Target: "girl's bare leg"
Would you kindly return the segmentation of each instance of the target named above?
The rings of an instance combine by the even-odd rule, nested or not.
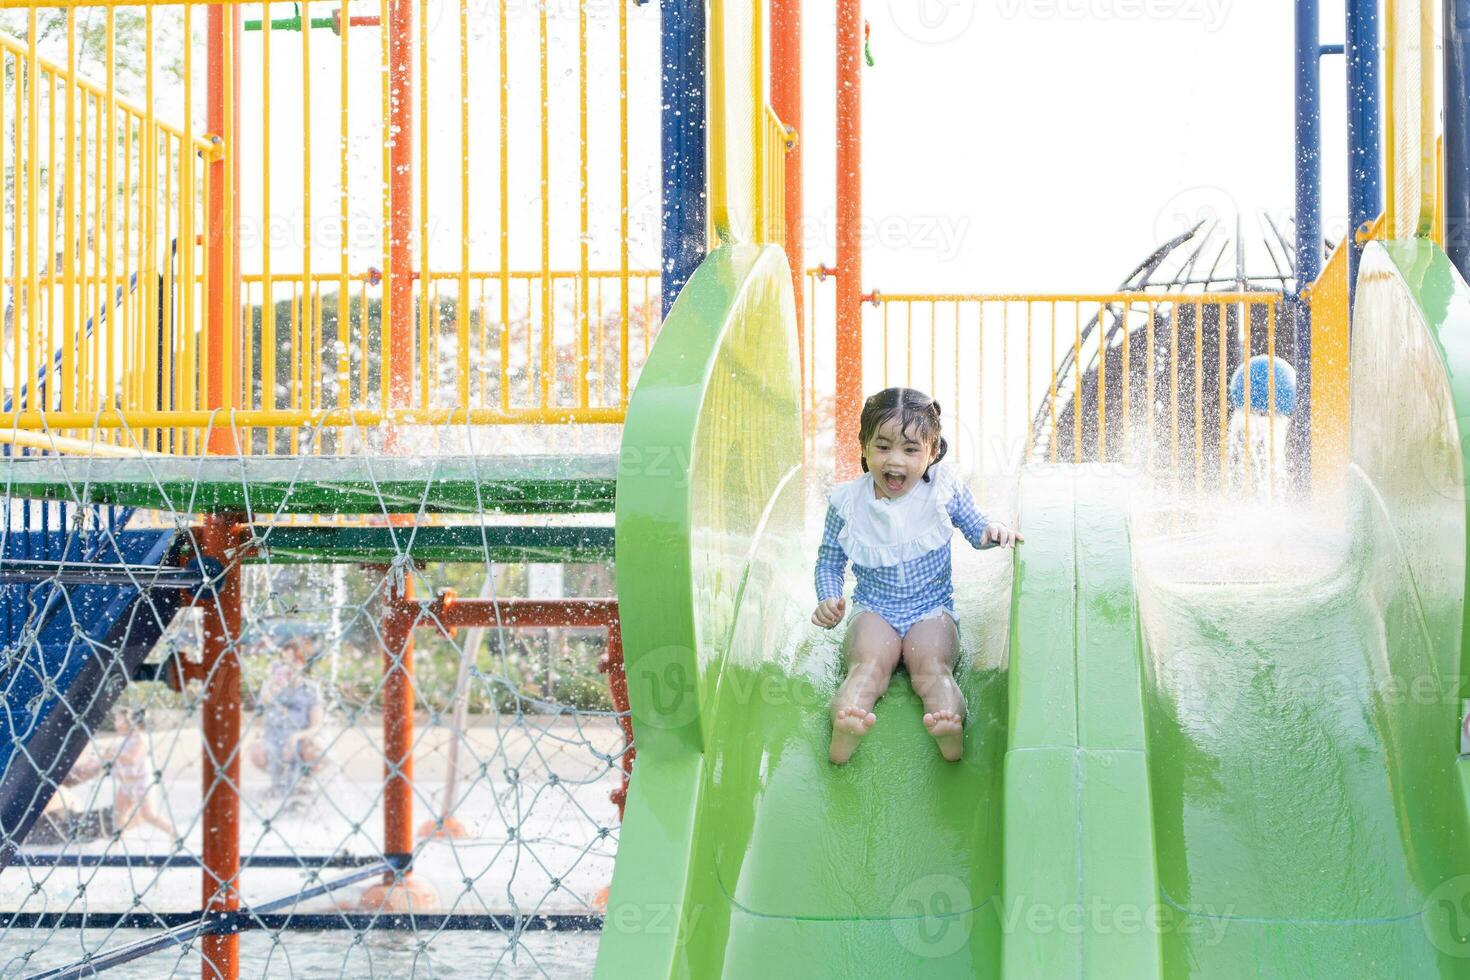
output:
[[[945,614],[918,622],[909,629],[902,642],[902,657],[914,687],[925,705],[924,725],[935,739],[944,758],[949,761],[958,761],[962,756],[965,700],[952,674],[958,650],[958,636],[954,622]]]
[[[877,720],[871,709],[886,690],[901,655],[901,641],[891,626],[875,613],[865,611],[853,620],[846,637],[848,674],[832,703],[833,734],[828,757],[834,764],[844,764],[851,756],[862,738]]]

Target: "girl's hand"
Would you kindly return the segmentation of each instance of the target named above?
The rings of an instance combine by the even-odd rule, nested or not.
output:
[[[981,547],[998,546],[1008,548],[1024,541],[1023,536],[1002,523],[992,521],[986,528],[982,535]]]
[[[845,615],[846,605],[845,598],[823,600],[814,611],[811,620],[813,624],[826,629],[832,629],[842,622]]]

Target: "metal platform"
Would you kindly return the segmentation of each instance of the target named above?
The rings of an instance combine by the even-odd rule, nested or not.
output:
[[[289,514],[343,514],[378,515],[432,513],[573,514],[610,513],[613,508],[618,461],[616,455],[544,456],[447,456],[425,457],[357,456],[155,456],[126,459],[72,456],[0,457],[0,497],[133,506],[184,513],[235,512],[250,515]]]

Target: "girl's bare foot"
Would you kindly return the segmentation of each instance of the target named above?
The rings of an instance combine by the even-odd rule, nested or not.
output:
[[[876,716],[871,712],[857,707],[845,707],[837,710],[833,717],[833,732],[829,752],[830,761],[839,765],[844,764],[849,760],[861,739],[866,735],[876,720]]]
[[[923,715],[923,724],[937,743],[943,757],[950,762],[961,760],[963,748],[963,718],[958,714],[948,711],[937,711]]]

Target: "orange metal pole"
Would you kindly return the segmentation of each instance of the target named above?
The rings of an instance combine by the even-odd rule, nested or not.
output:
[[[239,5],[210,5],[207,17],[207,54],[208,70],[207,131],[223,144],[224,151],[209,162],[206,174],[206,194],[209,222],[205,261],[210,292],[205,326],[208,351],[204,383],[205,404],[212,409],[221,409],[226,416],[240,405],[241,380],[239,354],[243,346],[240,329],[238,219],[238,155],[230,141],[238,131],[238,93],[240,89],[240,63],[237,44],[241,25]],[[233,427],[228,425],[209,430],[207,450],[217,454],[234,454],[240,451]]]
[[[241,666],[235,643],[241,629],[240,569],[230,566],[228,553],[234,542],[235,515],[217,514],[206,517],[197,542],[204,557],[220,562],[226,571],[203,611],[203,658],[205,671],[202,725],[202,782],[203,804],[202,903],[206,914],[239,909],[240,813]],[[209,224],[205,258],[209,288],[205,329],[209,352],[203,386],[206,406],[227,412],[239,406],[241,383],[238,354],[241,348],[238,281],[238,161],[232,142],[238,130],[239,57],[240,10],[237,6],[211,5],[207,15],[208,92],[206,125],[225,150],[208,162],[206,192]],[[237,980],[239,973],[239,941],[236,933],[208,934],[201,939],[201,972],[205,980]],[[209,429],[206,448],[211,454],[239,453],[235,430],[228,424]]]
[[[383,800],[384,826],[383,852],[388,855],[406,855],[413,852],[413,749],[414,732],[413,633],[419,613],[411,575],[405,575],[400,589],[385,580],[381,597],[381,632],[384,649],[384,682],[382,692],[385,780]],[[405,870],[386,873],[383,882],[367,890],[359,903],[365,908],[393,912],[423,911],[438,905],[433,887]],[[386,566],[374,566],[385,577],[391,573]]]
[[[804,250],[802,145],[801,0],[770,0],[770,89],[772,106],[778,118],[797,135],[797,140],[785,153],[785,249],[791,270],[796,312],[800,377],[806,384],[804,302],[805,280]],[[804,428],[811,422],[804,417]]]
[[[627,684],[620,621],[615,617],[607,625],[607,645],[605,654],[599,659],[598,670],[606,675],[614,709],[619,713],[619,722],[624,734],[626,747],[621,760],[622,775],[621,785],[612,792],[610,799],[617,806],[620,821],[624,815],[630,777],[636,753]]]
[[[240,864],[240,814],[241,666],[236,642],[241,628],[240,566],[230,564],[228,552],[233,545],[237,515],[215,514],[205,518],[197,543],[203,557],[220,563],[226,570],[215,593],[203,601],[203,649],[204,693],[202,721],[203,854],[203,908],[206,914],[236,911],[240,906],[239,882]],[[237,980],[239,973],[239,945],[237,932],[205,935],[201,940],[202,976],[206,980]]]
[[[862,33],[860,0],[838,0],[836,34],[836,321],[835,437],[836,455],[836,475],[839,480],[855,477],[860,472],[858,439],[862,376],[862,353],[861,158],[861,99],[860,84]]]
[[[412,399],[414,372],[413,248],[414,149],[413,0],[390,0],[388,7],[389,98],[388,119],[390,172],[388,176],[390,216],[389,273],[390,310],[389,315],[390,398],[393,407],[407,407]]]

